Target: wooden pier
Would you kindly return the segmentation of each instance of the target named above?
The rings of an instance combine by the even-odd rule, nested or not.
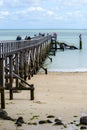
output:
[[[15,89],[15,91],[22,90],[29,90],[30,92],[30,99],[33,100],[34,100],[34,88],[35,90],[34,84],[29,84],[27,83],[27,79],[29,79],[35,74],[36,74],[41,67],[44,69],[46,75],[47,73],[47,69],[43,67],[43,63],[47,57],[49,53],[52,50],[55,54],[56,48],[56,37],[50,36],[52,35],[49,35],[45,36],[38,36],[34,37],[30,40],[22,40],[16,41],[18,40],[12,41],[1,41],[0,44],[0,84],[1,102],[1,108],[4,109],[5,107],[5,90],[9,90],[9,99],[12,100],[13,98],[13,93]]]

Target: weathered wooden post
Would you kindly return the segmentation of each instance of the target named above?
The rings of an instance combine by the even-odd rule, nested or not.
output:
[[[12,57],[14,56],[10,55],[12,56],[9,56],[9,67],[10,77],[9,81],[10,79],[10,89],[9,87],[10,95],[10,100],[14,99],[13,98],[13,92],[12,88],[13,84],[13,66]]]
[[[31,95],[30,99],[33,100],[34,100],[34,85],[32,83],[30,87],[31,88],[30,93],[30,97]]]
[[[5,81],[4,82],[5,78],[4,71],[5,73],[4,66],[4,59],[2,58],[0,58],[0,86],[1,100],[1,109],[5,109],[5,95],[4,93]]]
[[[57,36],[57,35],[54,31],[52,38],[51,37],[52,48],[56,49],[55,50],[56,52],[57,48],[57,42],[56,44]]]
[[[24,53],[22,51],[20,54],[20,62],[19,60],[20,65],[19,67],[20,69],[19,71],[21,78],[25,79],[24,78]]]
[[[8,72],[7,68],[4,69],[6,69],[5,72],[6,75],[5,80],[5,85],[8,84],[8,78],[7,74],[8,76]],[[5,66],[6,68],[8,63],[8,61],[7,63],[8,59],[9,58],[5,58]]]
[[[80,41],[79,39],[79,49],[82,49],[82,38],[80,33],[79,37]]]
[[[27,49],[24,55],[24,79],[26,82],[28,75],[28,52]]]
[[[36,52],[36,58],[35,63],[36,61],[36,74],[39,69],[39,56],[38,55],[39,51],[39,47],[37,45]]]
[[[31,74],[32,78],[34,73],[33,70],[34,69],[33,62],[33,50],[31,50],[30,59],[30,64]]]
[[[30,72],[31,68],[30,63],[30,48],[28,51],[28,79],[31,79],[31,75]]]
[[[19,62],[18,64],[19,60],[19,54],[16,54],[15,64],[16,62],[15,66],[15,70],[17,75],[19,75]],[[19,81],[17,77],[16,79],[16,86],[18,89],[19,85]]]
[[[4,87],[2,87],[0,88],[1,96],[1,109],[5,109],[5,98]]]

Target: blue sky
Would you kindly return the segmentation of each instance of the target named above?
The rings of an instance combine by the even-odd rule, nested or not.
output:
[[[87,29],[87,0],[0,0],[0,29]]]

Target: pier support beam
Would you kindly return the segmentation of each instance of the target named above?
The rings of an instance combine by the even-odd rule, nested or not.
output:
[[[19,75],[19,54],[16,54],[15,64],[16,62],[15,67],[16,65],[15,70],[17,75]],[[18,89],[19,86],[19,82],[17,77],[16,79],[16,86]]]
[[[20,54],[20,61],[19,62],[20,64],[19,69],[20,67],[19,73],[20,71],[20,77],[24,79],[24,53],[22,51]]]
[[[1,100],[1,109],[5,109],[5,96],[4,91],[5,83],[4,78],[5,80],[4,74],[5,70],[4,72],[4,59],[2,58],[0,58],[0,86]]]
[[[57,42],[56,44],[57,37],[56,36],[52,36],[51,39],[52,49],[55,49],[56,52],[57,49]]]
[[[10,89],[9,87],[10,95],[10,100],[14,99],[13,98],[13,93],[12,89],[13,81],[13,67],[12,56],[13,58],[12,54],[9,58],[9,66],[10,78]]]

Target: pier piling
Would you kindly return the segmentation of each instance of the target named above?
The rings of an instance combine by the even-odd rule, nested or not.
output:
[[[80,33],[79,38],[79,49],[82,49],[82,35]]]
[[[5,109],[5,90],[4,92],[5,84],[5,80],[4,71],[5,73],[4,64],[4,59],[2,58],[0,58],[0,89],[1,103],[1,108],[4,109]]]

